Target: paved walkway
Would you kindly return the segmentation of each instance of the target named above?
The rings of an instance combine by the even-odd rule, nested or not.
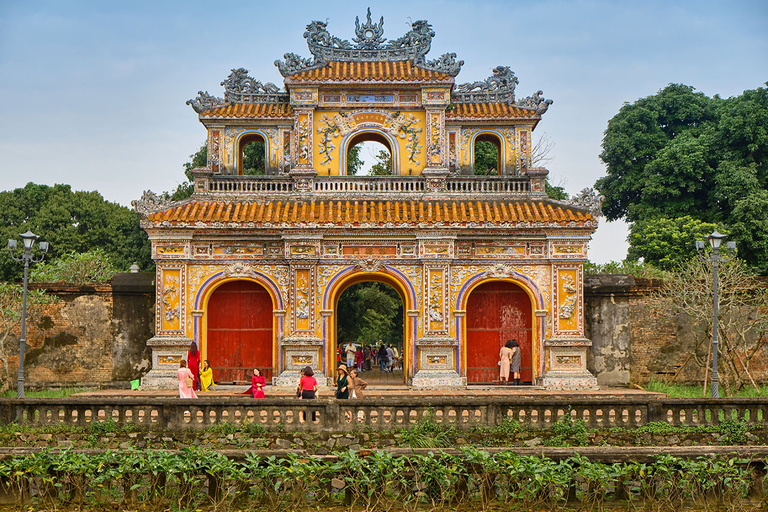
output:
[[[605,388],[598,390],[553,391],[531,386],[469,386],[465,389],[448,389],[444,390],[426,389],[410,389],[405,386],[369,386],[365,392],[367,397],[384,397],[407,396],[439,397],[448,396],[460,397],[477,396],[509,396],[532,397],[562,397],[571,396],[575,397],[586,396],[605,397],[620,396],[643,397],[653,396],[664,398],[666,394],[645,392],[641,390],[622,388]],[[161,397],[165,398],[178,396],[178,390],[146,390],[106,389],[78,393],[72,396],[79,397]],[[217,386],[206,392],[198,392],[198,397],[235,396],[247,390],[247,386]],[[266,386],[264,390],[267,397],[295,397],[295,388]],[[333,391],[330,387],[320,391],[320,399],[332,396]]]
[[[634,397],[653,395],[664,398],[665,394],[651,393],[639,389],[621,388],[606,388],[598,390],[554,391],[528,385],[517,386],[485,385],[469,386],[465,389],[425,389],[409,389],[404,383],[402,370],[383,373],[376,367],[373,371],[361,372],[360,377],[369,383],[365,393],[367,397],[421,396],[425,397],[446,396],[531,396],[535,397],[568,396],[636,396]],[[150,390],[106,389],[79,393],[73,396],[92,397],[130,396],[135,397],[178,397],[178,390]],[[235,386],[229,385],[222,385],[211,388],[208,392],[198,392],[198,397],[237,396],[250,388],[246,385]],[[269,385],[264,388],[266,397],[294,397],[295,387],[277,387]],[[333,390],[329,388],[320,388],[320,397],[333,396]]]

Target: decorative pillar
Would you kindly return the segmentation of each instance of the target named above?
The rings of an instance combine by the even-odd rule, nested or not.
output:
[[[598,389],[597,380],[587,369],[587,352],[592,343],[584,337],[582,288],[583,280],[581,264],[565,263],[553,265],[554,286],[553,307],[554,322],[553,337],[545,341],[546,361],[546,371],[541,384],[548,389]],[[557,247],[551,249],[556,255]]]

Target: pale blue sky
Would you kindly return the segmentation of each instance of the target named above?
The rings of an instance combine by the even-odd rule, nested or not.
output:
[[[386,37],[395,39],[407,31],[407,20],[428,19],[436,32],[430,57],[454,51],[465,63],[458,82],[485,79],[496,65],[509,65],[519,78],[518,97],[528,96],[541,88],[554,103],[535,132],[545,132],[555,144],[550,170],[553,181],[575,194],[605,173],[598,156],[605,125],[624,103],[655,93],[669,83],[686,83],[709,95],[731,96],[763,85],[768,75],[768,1],[486,1],[254,2],[226,3],[206,2],[0,1],[0,189],[7,190],[28,183],[69,183],[77,190],[99,190],[106,199],[127,205],[145,190],[170,190],[183,180],[182,165],[205,139],[205,131],[186,102],[201,89],[222,97],[221,82],[233,67],[246,67],[258,80],[282,83],[273,61],[289,51],[309,56],[302,34],[311,19],[328,20],[330,32],[347,40],[354,36],[354,21],[370,4],[374,18],[384,15]],[[625,226],[602,224],[591,245],[590,259],[600,262],[625,257]]]

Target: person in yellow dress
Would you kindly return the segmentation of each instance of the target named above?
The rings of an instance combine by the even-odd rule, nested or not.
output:
[[[209,387],[216,386],[216,385],[213,381],[213,374],[212,369],[208,360],[205,360],[203,364],[203,369],[200,374],[201,383],[201,387],[202,391],[207,391]]]

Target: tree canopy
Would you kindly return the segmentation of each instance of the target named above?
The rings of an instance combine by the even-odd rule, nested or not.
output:
[[[496,145],[489,141],[485,140],[479,140],[475,142],[474,155],[474,175],[498,175],[498,149]]]
[[[389,344],[402,346],[403,328],[403,309],[402,300],[396,291],[390,286],[376,282],[363,282],[351,286],[341,294],[338,304],[338,340],[339,344],[350,341],[357,341],[364,344],[376,344],[380,339]]]
[[[30,230],[39,236],[41,241],[49,242],[51,247],[45,259],[54,259],[69,253],[82,253],[101,248],[118,270],[126,271],[135,260],[142,270],[153,269],[154,265],[151,259],[151,247],[147,235],[140,227],[138,216],[131,209],[105,200],[97,191],[72,191],[69,185],[59,184],[52,186],[29,183],[24,188],[0,192],[0,239],[19,239],[19,234]],[[21,280],[23,272],[23,266],[12,260],[9,251],[0,251],[0,280],[9,281]]]
[[[603,211],[608,220],[624,219],[631,223],[630,254],[658,264],[660,255],[642,245],[650,227],[671,226],[667,220],[687,218],[716,227],[737,242],[740,256],[761,274],[768,274],[768,220],[764,214],[768,209],[768,89],[747,90],[742,95],[730,98],[709,97],[687,85],[671,84],[656,94],[624,105],[608,124],[600,157],[607,164],[607,175],[597,180],[595,186],[605,197]],[[694,252],[693,238],[683,247],[689,258]],[[678,231],[666,229],[670,235],[681,236]],[[682,225],[689,221],[674,220],[671,224]]]

